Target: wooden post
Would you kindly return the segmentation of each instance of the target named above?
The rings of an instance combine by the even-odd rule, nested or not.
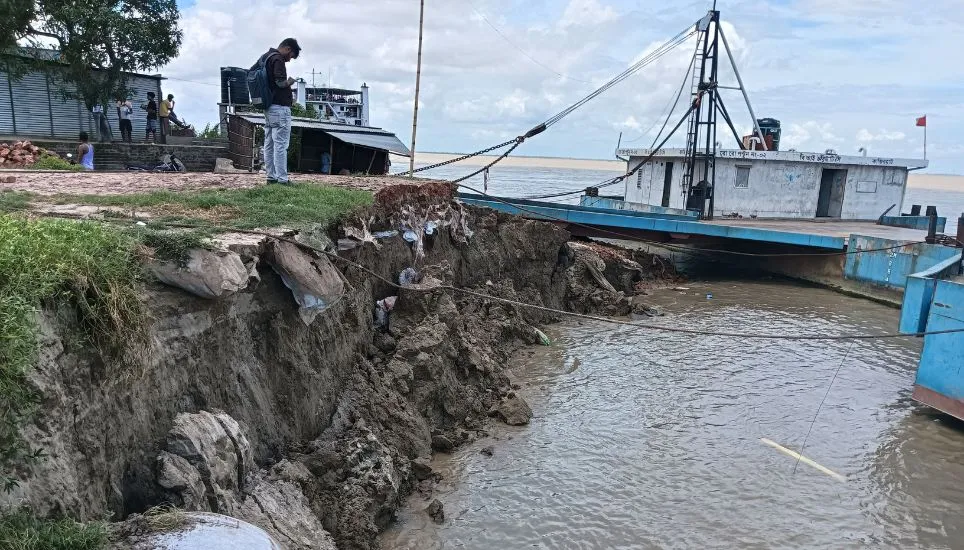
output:
[[[420,11],[419,34],[416,80],[413,119],[410,165],[409,177],[412,177],[414,173],[415,153],[417,125],[420,84],[422,53],[424,18],[424,0],[420,0]]]

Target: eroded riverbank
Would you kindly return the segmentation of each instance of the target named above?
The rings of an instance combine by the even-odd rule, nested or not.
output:
[[[27,380],[42,399],[22,431],[31,448],[44,449],[46,458],[20,467],[17,487],[3,498],[6,505],[23,504],[40,517],[68,516],[86,521],[138,514],[160,504],[223,514],[257,524],[288,548],[372,549],[378,532],[390,525],[403,497],[432,476],[427,462],[433,451],[449,451],[482,435],[483,420],[492,414],[515,424],[529,420],[505,370],[512,351],[539,342],[536,327],[560,319],[556,314],[520,307],[518,303],[613,315],[628,314],[634,289],[656,286],[674,274],[651,256],[568,242],[569,234],[556,226],[462,207],[435,187],[391,188],[366,210],[339,218],[339,224],[307,231],[289,229],[215,236],[219,251],[193,249],[179,260],[144,255],[151,277],[136,283],[144,319],[141,346],[118,358],[91,344],[85,333],[85,315],[69,300],[43,302],[38,322],[41,353]],[[118,548],[152,547],[151,522],[138,519],[123,527]],[[202,220],[212,204],[196,204],[190,214]],[[301,197],[305,188],[267,190]],[[71,230],[58,221],[58,232]]]
[[[964,474],[964,427],[914,404],[909,398],[920,343],[913,340],[866,342],[779,342],[658,334],[590,322],[571,322],[553,327],[556,347],[524,350],[513,357],[513,370],[535,413],[530,427],[493,429],[491,436],[434,462],[443,479],[430,496],[444,503],[446,523],[434,524],[421,510],[428,495],[415,497],[382,541],[382,548],[753,548],[960,548],[964,527],[959,512],[964,490],[958,482]],[[687,282],[687,291],[657,291],[649,299],[666,310],[662,324],[753,332],[811,332],[815,334],[891,331],[897,321],[891,308],[813,287],[776,281]],[[842,482],[792,460],[761,442],[763,437],[797,450],[814,424],[804,454],[847,478]],[[838,367],[840,371],[828,395],[826,391]]]

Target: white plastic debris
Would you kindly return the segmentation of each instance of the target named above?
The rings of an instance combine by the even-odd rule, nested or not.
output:
[[[186,516],[185,530],[177,530],[156,535],[151,540],[153,547],[162,550],[236,550],[240,549],[251,550],[283,550],[282,546],[263,530],[247,522],[219,514],[200,512],[188,512]]]

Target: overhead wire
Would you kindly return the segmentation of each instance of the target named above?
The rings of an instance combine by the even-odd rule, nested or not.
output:
[[[457,160],[464,160],[511,145],[510,149],[485,166],[464,177],[457,179],[454,183],[460,182],[475,176],[490,168],[505,158],[526,140],[544,132],[550,127],[561,121],[586,104],[662,57],[683,43],[697,32],[697,25],[694,23],[663,44],[599,87],[574,103],[514,139],[492,147],[462,156]],[[421,172],[449,164],[458,161],[453,159],[411,171],[397,173],[396,176]]]
[[[181,78],[175,77],[165,76],[165,80],[179,81],[202,85],[220,87],[222,84],[209,82],[199,81]]]
[[[675,111],[686,85],[690,80],[691,73],[694,68],[699,50],[695,50],[680,87],[673,101],[672,106],[665,119],[661,128],[650,147],[650,154],[633,169],[619,176],[607,180],[586,189],[599,189],[617,184],[632,176],[655,157],[657,151],[663,147],[681,126],[686,119],[693,111],[693,107],[689,110],[680,122],[658,146],[657,143]],[[522,197],[531,200],[558,198],[585,193],[585,188],[580,190],[538,195],[533,195]]]
[[[625,80],[645,67],[659,59],[697,33],[697,25],[693,24],[685,29],[665,43],[640,59],[624,71],[580,100],[553,116],[544,123],[547,128],[554,125],[576,110]]]
[[[591,82],[566,75],[559,72],[539,61],[511,40],[494,24],[469,0],[465,0],[476,14],[506,42],[534,64],[561,78],[587,84],[591,84]]]
[[[663,119],[663,124],[661,128],[653,142],[654,144],[665,128],[672,116],[672,114],[677,106],[687,83],[691,81],[691,73],[694,69],[699,50],[695,50],[682,80],[681,85],[675,97],[671,96],[664,108],[660,111],[660,115],[656,118],[650,127],[638,137],[631,140],[624,141],[623,143],[633,143],[641,139],[652,132],[661,119]],[[663,113],[667,113],[664,119]],[[672,108],[667,112],[670,107],[672,104]]]

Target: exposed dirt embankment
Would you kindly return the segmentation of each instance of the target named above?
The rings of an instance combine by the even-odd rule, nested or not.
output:
[[[40,515],[63,513],[91,521],[112,512],[118,519],[162,503],[230,515],[258,524],[288,548],[373,549],[377,532],[390,524],[401,501],[419,481],[432,479],[426,460],[433,451],[446,451],[478,435],[487,415],[518,423],[527,421],[527,406],[514,396],[504,369],[509,354],[521,345],[538,343],[536,325],[554,320],[547,313],[436,287],[446,285],[547,307],[617,314],[629,313],[631,289],[661,273],[648,257],[637,263],[624,253],[604,258],[591,247],[568,242],[569,234],[555,225],[522,220],[425,199],[397,209],[379,211],[342,229],[340,247],[321,235],[297,237],[319,248],[327,247],[395,282],[404,269],[414,267],[417,285],[398,289],[362,270],[288,243],[257,236],[232,241],[223,252],[192,255],[187,268],[155,267],[170,282],[216,298],[207,299],[158,283],[143,289],[143,299],[152,318],[148,345],[131,365],[104,359],[78,339],[67,308],[45,309],[42,320],[42,358],[32,380],[43,396],[41,411],[24,435],[50,456],[24,472],[21,486],[2,498],[8,503],[24,502]],[[378,228],[399,228],[396,234],[379,234]]]

